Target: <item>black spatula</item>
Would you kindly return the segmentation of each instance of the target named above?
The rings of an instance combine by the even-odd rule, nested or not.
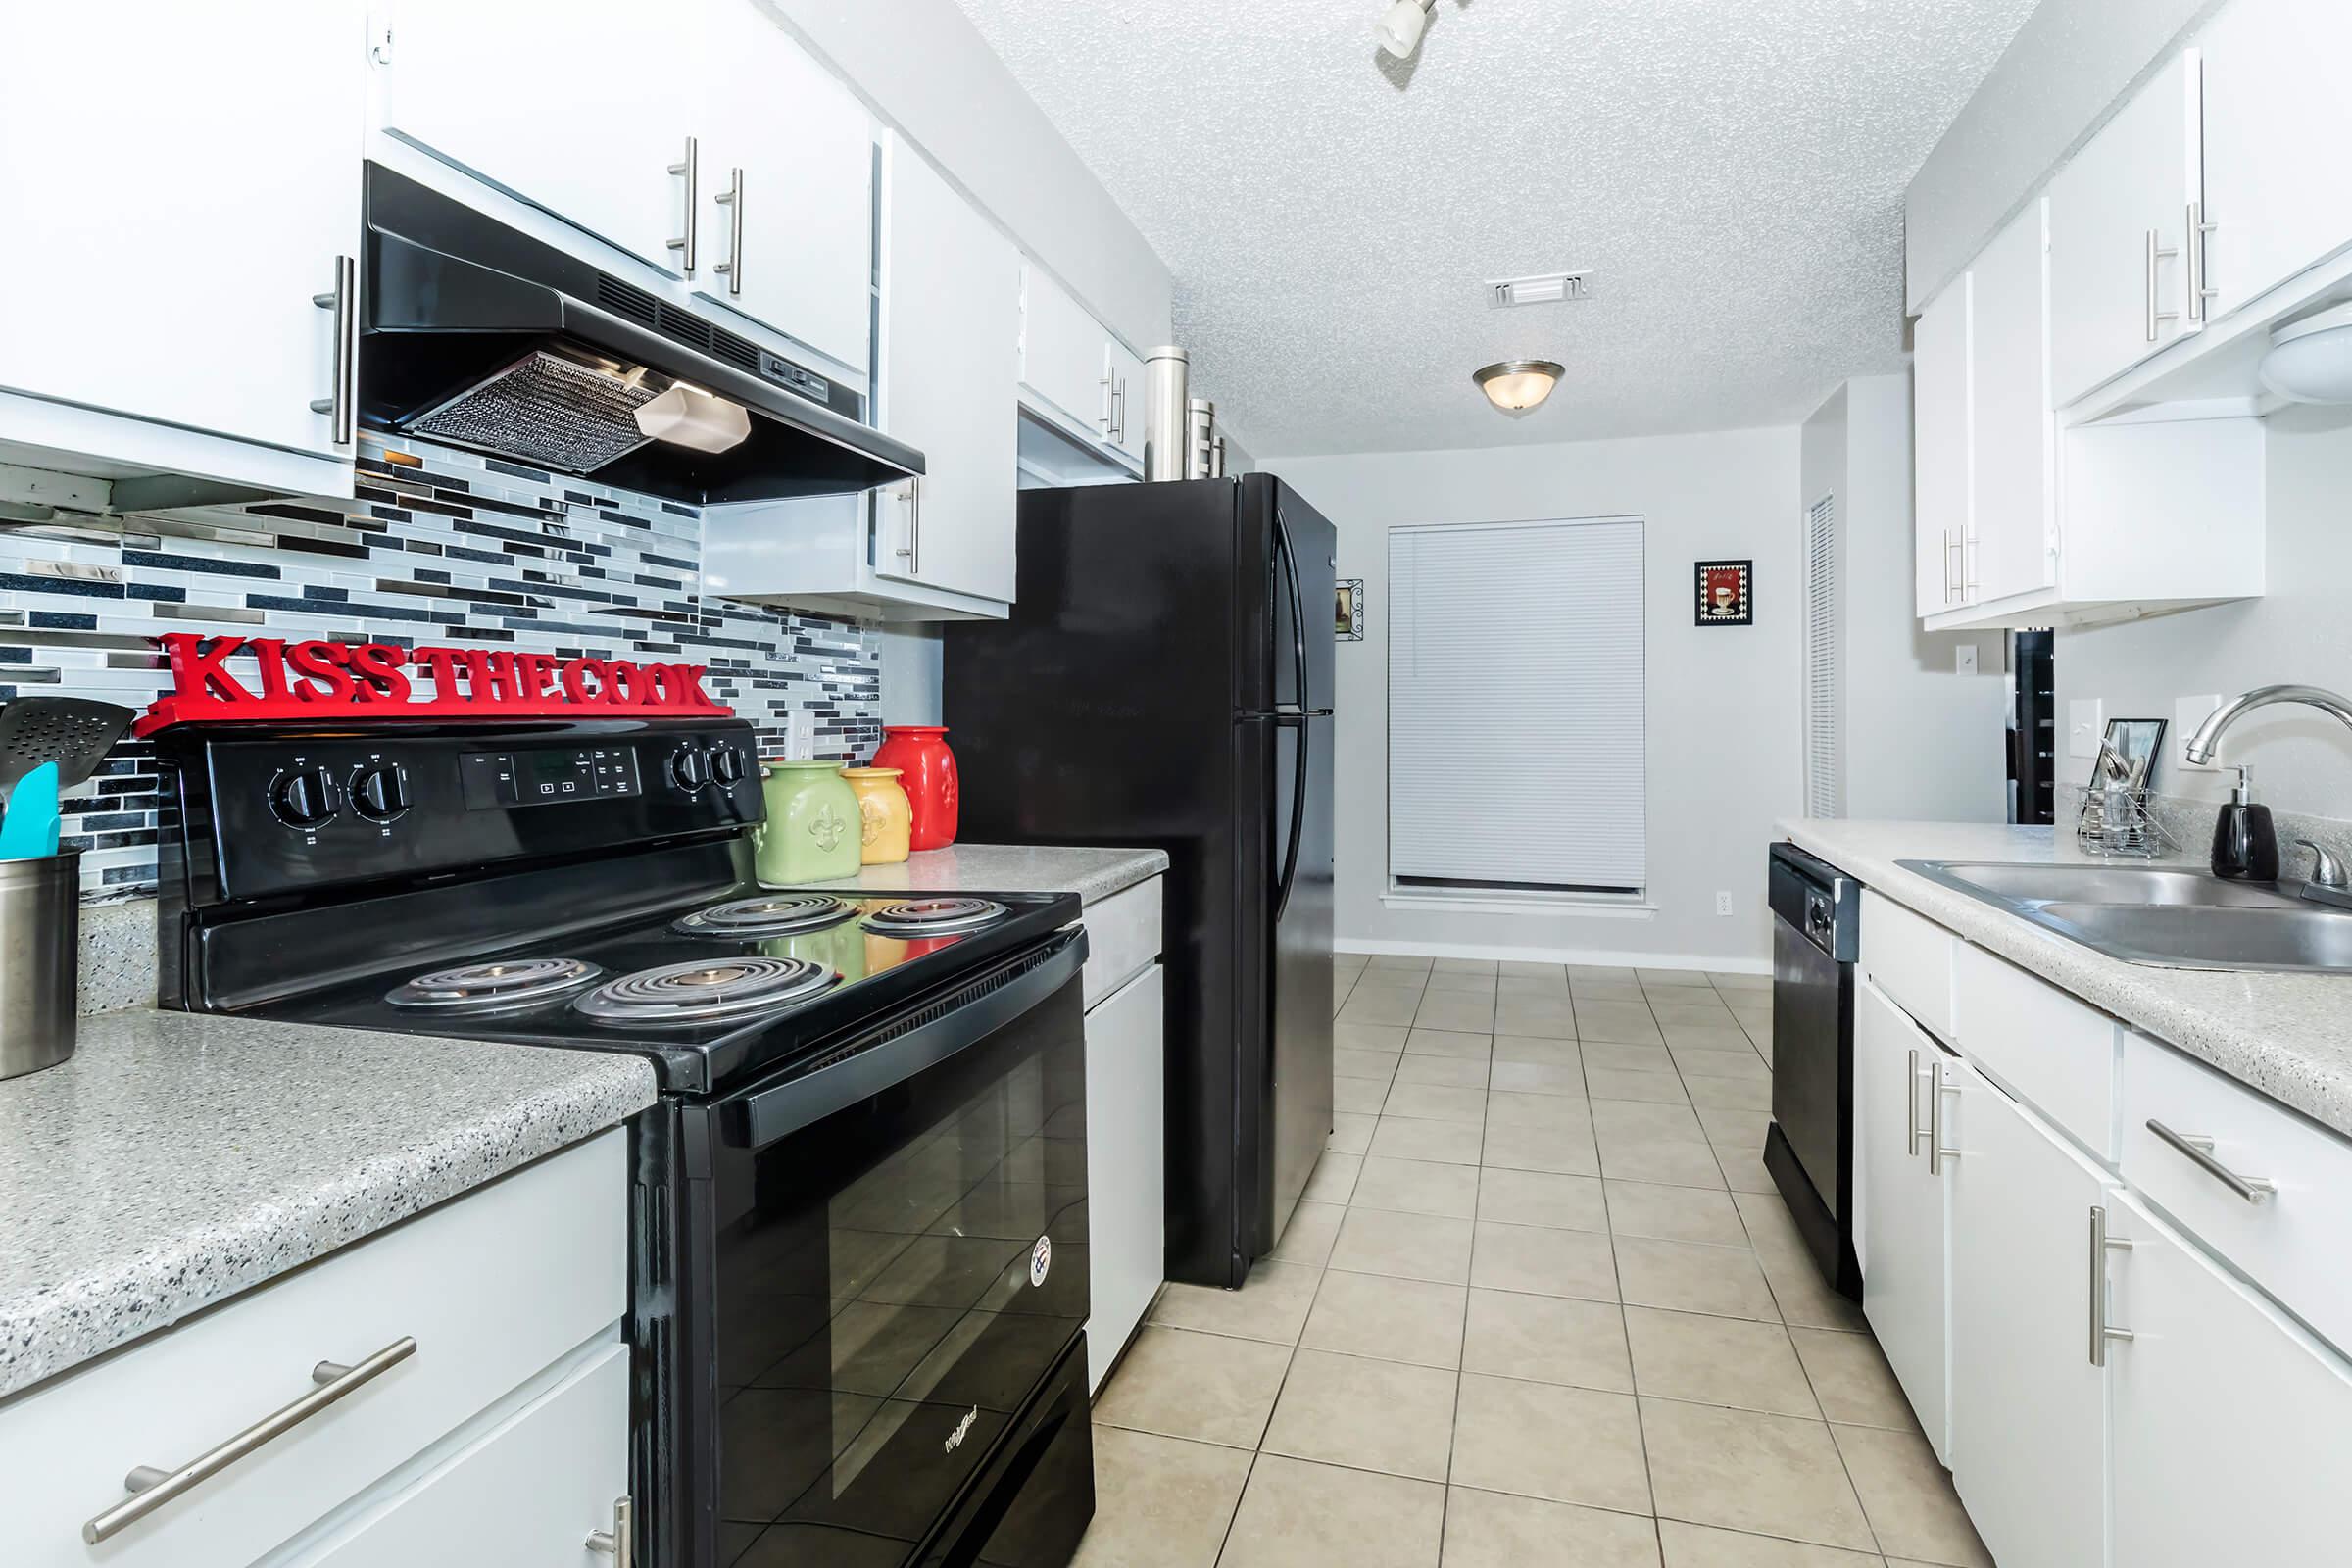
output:
[[[44,761],[55,760],[59,766],[59,789],[66,792],[87,780],[136,716],[133,710],[103,702],[70,698],[19,697],[0,708],[0,795],[6,795],[26,773]]]

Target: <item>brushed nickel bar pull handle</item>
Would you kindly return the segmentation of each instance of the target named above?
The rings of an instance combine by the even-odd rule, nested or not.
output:
[[[633,1499],[626,1494],[614,1501],[612,1530],[591,1532],[585,1539],[584,1545],[590,1551],[612,1556],[614,1568],[634,1568]]]
[[[2201,202],[2192,201],[2186,205],[2186,233],[2188,276],[2187,310],[2190,320],[2200,322],[2208,318],[2207,305],[2220,291],[2208,285],[2210,262],[2207,238],[2219,225],[2205,220]]]
[[[2088,1360],[2095,1368],[2107,1365],[2107,1347],[2110,1341],[2132,1341],[2135,1337],[2132,1331],[2109,1327],[2107,1321],[2107,1291],[2106,1254],[2112,1250],[2130,1250],[2134,1244],[2129,1240],[2108,1237],[2106,1226],[2107,1215],[2104,1207],[2093,1205],[2089,1210]]]
[[[907,480],[907,487],[901,495],[901,502],[907,507],[906,544],[894,550],[896,556],[906,560],[908,576],[919,576],[920,564],[921,475],[914,475]]]
[[[1960,542],[1960,596],[1963,603],[1972,603],[1981,586],[1975,575],[1977,538],[1964,532]]]
[[[146,1466],[135,1467],[125,1478],[124,1487],[132,1495],[96,1515],[81,1527],[84,1544],[99,1544],[320,1412],[416,1353],[415,1338],[404,1337],[354,1366],[322,1361],[314,1366],[312,1377],[319,1386],[177,1469],[169,1472]]]
[[[1927,1135],[1918,1123],[1918,1091],[1922,1070],[1919,1051],[1913,1048],[1909,1053],[1906,1116],[1909,1154],[1915,1156],[1920,1153],[1923,1140]]]
[[[729,294],[741,295],[741,266],[744,237],[744,171],[738,167],[731,170],[730,188],[714,197],[714,201],[729,208],[730,238],[728,259],[713,266],[714,272],[727,278]]]
[[[1114,425],[1112,440],[1123,442],[1127,437],[1128,395],[1126,378],[1120,376],[1113,393]]]
[[[667,173],[684,179],[685,215],[683,235],[666,240],[668,250],[679,253],[684,276],[693,278],[697,266],[699,226],[699,138],[691,135],[686,138],[683,161],[667,166]]]
[[[358,270],[356,257],[337,255],[335,265],[335,283],[332,291],[312,296],[314,305],[333,313],[332,390],[330,397],[311,401],[311,411],[330,417],[330,439],[334,445],[352,445],[356,434],[356,373],[358,323]]]
[[[1952,1091],[1943,1083],[1940,1063],[1932,1063],[1930,1069],[1930,1110],[1928,1140],[1929,1168],[1932,1174],[1940,1175],[1943,1161],[1960,1156],[1961,1151],[1945,1148],[1943,1144],[1943,1097]]]
[[[1105,438],[1110,438],[1114,431],[1115,408],[1114,377],[1107,370],[1100,380],[1102,390],[1101,409],[1096,422]]]
[[[2180,255],[2178,248],[2161,246],[2159,230],[2152,228],[2145,231],[2145,338],[2150,344],[2159,341],[2159,322],[2178,318],[2180,313],[2158,310],[2158,284],[2159,261]]]
[[[2219,1160],[2213,1152],[2215,1141],[2209,1137],[2180,1133],[2152,1117],[2145,1124],[2148,1130],[2249,1203],[2260,1204],[2277,1196],[2277,1185],[2272,1179],[2241,1175]]]

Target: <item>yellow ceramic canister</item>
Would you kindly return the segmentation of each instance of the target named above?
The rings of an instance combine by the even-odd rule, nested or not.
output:
[[[909,855],[911,820],[910,801],[901,784],[899,768],[869,767],[844,767],[841,772],[857,798],[862,822],[860,857],[862,865],[906,862]]]

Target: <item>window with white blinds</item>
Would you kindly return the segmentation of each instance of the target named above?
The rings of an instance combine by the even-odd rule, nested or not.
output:
[[[1507,891],[1634,893],[1646,883],[1643,650],[1643,524],[1639,517],[1397,527],[1390,533],[1389,796],[1391,874],[1399,891],[1458,888]]]
[[[1844,816],[1841,718],[1841,644],[1838,598],[1835,496],[1826,495],[1808,510],[1805,527],[1807,567],[1805,609],[1805,759],[1806,815],[1813,818],[1835,818]]]

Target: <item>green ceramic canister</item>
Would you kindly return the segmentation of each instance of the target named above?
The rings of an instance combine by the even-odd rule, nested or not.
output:
[[[841,773],[838,760],[765,760],[762,790],[766,816],[757,839],[757,875],[764,885],[785,886],[856,876],[860,870],[861,813],[856,795]]]

